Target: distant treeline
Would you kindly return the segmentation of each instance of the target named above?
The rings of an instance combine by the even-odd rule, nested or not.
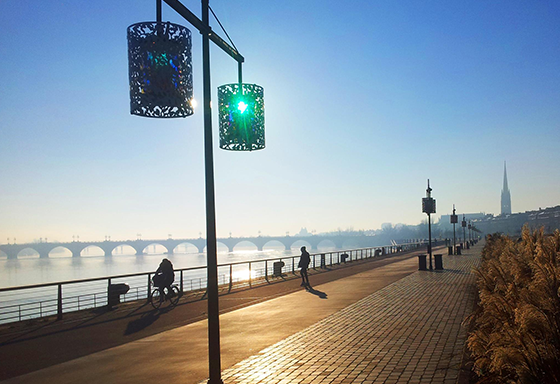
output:
[[[545,235],[543,229],[532,232],[525,226],[521,237],[516,239],[500,234],[489,235],[482,253],[482,261],[476,272],[478,276],[479,306],[471,318],[471,331],[468,338],[468,347],[474,360],[474,369],[480,378],[479,383],[560,383],[560,233],[557,229],[552,235]]]

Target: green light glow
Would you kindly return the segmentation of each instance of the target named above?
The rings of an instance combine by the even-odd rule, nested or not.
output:
[[[248,106],[244,101],[240,101],[238,104],[238,109],[241,113],[242,114],[244,113]]]

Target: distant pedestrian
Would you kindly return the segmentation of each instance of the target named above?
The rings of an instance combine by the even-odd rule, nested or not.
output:
[[[301,254],[298,266],[301,269],[300,272],[302,279],[301,287],[302,286],[310,287],[308,276],[307,270],[310,263],[310,254],[306,251],[306,247],[302,245],[301,250]]]

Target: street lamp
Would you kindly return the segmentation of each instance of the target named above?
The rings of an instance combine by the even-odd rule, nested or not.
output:
[[[428,245],[429,255],[429,269],[433,271],[432,260],[432,253],[431,230],[431,219],[430,215],[433,213],[436,213],[436,201],[431,197],[431,193],[432,189],[430,187],[428,178],[428,186],[426,190],[426,197],[422,199],[422,212],[427,214],[428,216],[429,241]]]
[[[453,224],[453,250],[452,254],[456,254],[456,225],[458,222],[458,217],[456,214],[455,204],[453,204],[453,213],[450,218],[451,223]]]
[[[467,226],[467,224],[464,213],[463,216],[462,224],[463,232],[463,243],[465,248],[467,248],[466,244],[465,235],[465,229]]]
[[[212,132],[211,88],[210,79],[210,40],[238,62],[238,83],[219,87],[220,148],[239,151],[254,150],[264,148],[264,100],[262,87],[255,85],[242,83],[242,64],[244,60],[235,47],[231,47],[209,27],[209,0],[202,0],[202,20],[198,19],[193,13],[177,0],[163,0],[202,34],[203,93],[206,218],[208,326],[209,364],[209,384],[221,384],[221,370],[217,265],[217,247]],[[135,83],[136,74],[130,73],[131,93],[131,113],[151,117],[184,117],[192,114],[192,80],[190,60],[190,32],[184,27],[161,21],[161,10],[162,0],[156,0],[157,22],[133,24],[129,29],[139,25],[158,38],[152,38],[154,45],[142,44],[147,52],[137,52],[129,53],[129,60],[139,57],[139,61],[148,66],[146,77]],[[139,96],[145,89],[150,89],[150,97]],[[133,104],[137,95],[140,104],[135,110]],[[165,34],[166,29],[176,31],[173,35]],[[129,65],[132,70],[140,67]],[[178,34],[180,42],[174,41]],[[157,66],[167,66],[163,70]],[[162,48],[153,48],[159,44]],[[137,45],[132,44],[133,51]],[[139,110],[146,113],[135,113]],[[129,34],[129,50],[131,46]],[[155,74],[156,79],[150,78]],[[141,105],[146,101],[148,105]],[[169,46],[171,51],[167,52]]]

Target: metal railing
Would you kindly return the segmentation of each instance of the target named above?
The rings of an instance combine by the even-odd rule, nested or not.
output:
[[[111,276],[5,288],[0,288],[0,324],[56,315],[58,319],[62,319],[64,313],[102,307],[111,305],[112,297],[111,291],[114,284],[124,283],[129,286],[129,292],[120,296],[120,301],[148,300],[153,287],[152,280],[154,273],[139,273]],[[221,288],[231,290],[234,284],[245,284],[250,287],[257,283],[265,283],[272,279],[280,278],[288,273],[295,274],[300,255],[294,255],[267,259],[243,261],[218,265],[218,282]],[[425,245],[424,241],[376,247],[326,252],[311,254],[310,269],[326,268],[337,264],[413,250]],[[206,266],[175,269],[175,282],[182,293],[189,292],[206,291]]]

